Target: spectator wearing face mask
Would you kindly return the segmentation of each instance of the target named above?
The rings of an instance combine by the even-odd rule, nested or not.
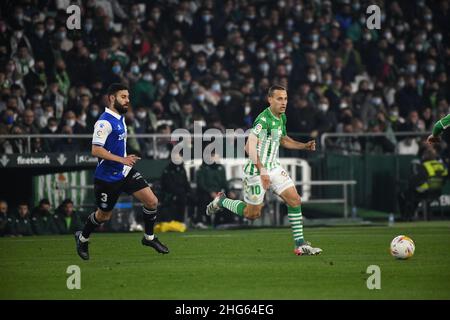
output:
[[[166,93],[163,97],[161,101],[162,103],[165,107],[169,116],[177,123],[181,120],[179,118],[181,110],[181,105],[182,97],[180,93],[180,90],[177,83],[174,82],[170,84],[168,89]]]
[[[95,123],[97,120],[100,114],[101,114],[99,105],[95,103],[93,104],[91,104],[89,108],[87,113],[86,126],[87,130],[90,130],[90,128],[93,128]]]
[[[32,55],[32,47],[30,43],[29,39],[25,32],[24,28],[20,24],[14,23],[13,24],[13,32],[9,42],[10,50],[10,55],[13,56],[16,54],[21,46],[27,48],[27,51],[31,53]]]
[[[98,48],[98,38],[97,31],[94,25],[94,20],[91,18],[87,18],[83,24],[82,28],[82,33],[81,38],[84,44],[88,47],[90,51],[97,52]]]
[[[204,77],[205,77],[208,71],[206,55],[203,53],[198,53],[195,59],[195,63],[192,67],[190,71],[193,80],[200,80]]]
[[[33,53],[35,59],[44,61],[46,67],[46,71],[48,75],[54,67],[54,57],[49,36],[45,29],[45,26],[43,22],[39,22],[34,25],[33,32],[30,38],[30,43],[32,47]]]
[[[29,49],[25,44],[21,43],[18,48],[16,52],[12,57],[15,62],[15,66],[16,66],[18,72],[22,78],[26,76],[34,67],[35,63],[35,61],[32,54]]]
[[[57,152],[76,152],[81,150],[79,146],[79,139],[75,139],[70,137],[73,133],[73,127],[72,127],[68,125],[64,125],[61,129],[61,134],[64,134],[69,136],[66,138],[58,139],[57,144],[55,150]]]
[[[291,132],[308,134],[315,139],[317,136],[317,131],[316,132],[317,125],[317,114],[316,109],[314,109],[312,105],[310,105],[306,99],[298,97],[294,97],[291,107],[287,109],[287,117],[294,119],[299,119],[296,121],[291,121],[287,122],[288,132]],[[314,134],[313,131],[316,131]]]
[[[335,112],[330,109],[330,103],[328,99],[324,96],[322,96],[319,101],[317,108],[318,109],[317,118],[316,118],[318,123],[314,135],[321,135],[322,133],[335,131],[337,124],[337,117]]]
[[[119,60],[113,60],[111,66],[110,73],[106,81],[106,86],[108,86],[112,83],[127,83],[128,81],[126,80],[122,65]]]
[[[198,11],[194,18],[194,21],[189,33],[190,33],[190,41],[195,44],[202,43],[204,39],[215,34],[216,30],[215,29],[215,18],[211,10],[205,7]]]
[[[406,118],[410,111],[419,109],[422,104],[422,100],[417,91],[417,83],[415,78],[412,74],[406,77],[406,83],[404,87],[397,91],[395,98],[395,102],[399,108],[399,112],[400,116]]]
[[[41,134],[54,134],[58,133],[58,120],[54,117],[50,117],[47,122],[47,126],[45,127],[41,130]],[[43,139],[43,144],[42,149],[43,147],[43,152],[54,152],[58,143],[59,139],[53,138],[47,138]]]
[[[130,65],[126,74],[126,76],[129,80],[130,81],[130,85],[132,85],[138,81],[142,75],[140,66],[139,65],[137,61],[133,61]]]

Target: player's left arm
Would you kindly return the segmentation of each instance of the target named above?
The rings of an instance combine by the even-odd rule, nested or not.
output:
[[[450,114],[448,114],[448,115],[444,117],[436,122],[433,128],[432,133],[427,139],[427,142],[430,144],[439,143],[440,141],[440,135],[443,131],[449,127],[450,127]]]
[[[285,148],[289,149],[302,150],[307,150],[314,151],[316,145],[314,140],[309,141],[306,143],[299,142],[294,140],[290,137],[286,135],[285,135],[281,137],[280,141],[280,145]]]

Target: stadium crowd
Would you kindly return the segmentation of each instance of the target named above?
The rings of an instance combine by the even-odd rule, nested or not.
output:
[[[0,34],[0,134],[31,134],[38,133],[91,134],[94,123],[106,104],[105,89],[113,82],[126,83],[130,89],[132,110],[126,116],[129,133],[170,133],[177,128],[193,129],[194,120],[205,128],[249,128],[258,114],[266,107],[265,96],[270,85],[276,83],[289,88],[288,132],[318,138],[325,132],[387,132],[391,135],[364,140],[354,138],[336,140],[333,146],[346,153],[374,152],[408,154],[417,154],[425,138],[397,138],[391,133],[399,131],[430,132],[434,122],[449,112],[450,86],[449,80],[450,64],[450,9],[448,1],[282,0],[278,1],[192,0],[147,1],[131,0],[60,0],[50,1],[1,1]],[[50,152],[89,150],[90,140],[64,139],[33,139],[30,151],[24,139],[0,139],[0,153]],[[170,150],[166,140],[159,141],[156,148],[146,139],[131,140],[127,141],[131,152],[150,158],[167,158]],[[66,8],[73,3],[81,7],[81,30],[68,30]],[[381,29],[368,30],[366,9],[372,3],[381,7]]]

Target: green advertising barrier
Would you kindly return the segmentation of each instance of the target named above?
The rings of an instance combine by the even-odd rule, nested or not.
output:
[[[330,153],[326,154],[322,163],[322,171],[323,179],[334,180],[356,180],[357,184],[354,190],[354,200],[356,206],[387,212],[397,212],[398,208],[397,197],[399,192],[403,191],[407,186],[408,179],[411,174],[412,161],[417,160],[417,156],[401,155],[342,155]],[[332,197],[341,192],[340,188],[334,188],[330,187],[326,192],[327,196]],[[447,181],[443,194],[450,195],[450,183]]]
[[[87,203],[94,203],[93,189],[85,187],[93,184],[92,178],[93,176],[93,171],[89,170],[83,170],[79,171],[52,173],[33,176],[33,202],[34,206],[37,206],[40,200],[45,198],[49,200],[49,201],[54,209],[66,199],[69,198],[73,201],[75,207],[78,207]]]

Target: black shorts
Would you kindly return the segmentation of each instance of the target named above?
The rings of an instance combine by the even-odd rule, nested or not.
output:
[[[96,203],[97,207],[103,211],[111,211],[114,207],[121,193],[124,192],[128,193],[130,195],[137,191],[142,189],[148,187],[148,183],[146,181],[139,172],[132,168],[128,174],[125,178],[119,181],[115,182],[109,182],[102,180],[94,179],[94,190]]]

